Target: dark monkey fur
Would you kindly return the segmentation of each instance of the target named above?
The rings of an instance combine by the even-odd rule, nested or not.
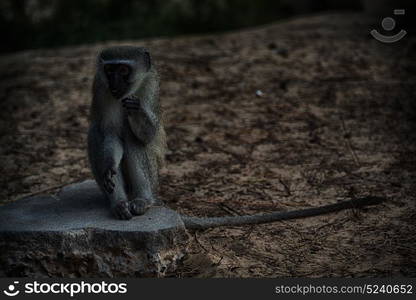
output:
[[[90,118],[90,127],[88,135],[88,151],[91,168],[98,185],[109,200],[112,212],[118,219],[129,219],[134,215],[144,214],[149,207],[162,204],[157,198],[158,178],[159,170],[163,164],[166,147],[166,139],[162,119],[162,114],[159,102],[159,80],[157,72],[153,65],[148,51],[138,47],[125,46],[105,49],[98,56],[96,73],[93,86],[93,97]],[[379,197],[365,197],[313,208],[284,212],[276,212],[246,216],[204,218],[181,216],[187,228],[200,229],[219,226],[233,225],[256,224],[290,219],[307,217],[329,213],[349,208],[357,208],[381,203],[384,199]]]

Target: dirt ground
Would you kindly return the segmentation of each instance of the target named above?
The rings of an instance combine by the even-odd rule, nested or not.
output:
[[[169,206],[189,215],[210,216],[257,213],[310,207],[367,195],[385,197],[383,205],[357,210],[350,210],[323,216],[256,226],[221,228],[191,233],[189,252],[176,273],[168,276],[189,277],[270,277],[293,276],[322,277],[334,276],[353,277],[416,276],[415,196],[416,154],[416,38],[409,35],[396,44],[384,45],[371,38],[368,30],[376,25],[361,15],[330,14],[300,18],[258,28],[219,35],[123,42],[123,44],[143,45],[149,48],[161,74],[161,100],[164,107],[169,148],[167,168],[162,172],[160,196]],[[92,178],[86,157],[86,132],[95,55],[102,47],[121,43],[111,42],[105,44],[50,50],[28,51],[0,57],[1,190],[1,201],[5,203],[32,193],[48,193],[65,184]]]

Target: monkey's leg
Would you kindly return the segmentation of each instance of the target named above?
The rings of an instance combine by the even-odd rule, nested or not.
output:
[[[105,189],[104,192],[109,200],[112,212],[118,219],[127,220],[132,219],[132,215],[129,208],[129,204],[127,195],[125,189],[125,183],[122,175],[122,171],[120,167],[118,167],[115,173],[113,177],[112,175],[112,180],[114,184],[113,192],[107,192]]]
[[[157,173],[154,166],[153,167],[144,146],[138,146],[139,150],[137,147],[128,149],[128,153],[124,158],[127,184],[129,190],[130,206],[131,213],[135,215],[143,215],[147,210],[149,208],[157,203],[154,194],[154,189],[155,181],[157,181]]]
[[[129,210],[129,206],[127,196],[125,190],[125,184],[120,164],[121,158],[123,154],[123,148],[120,141],[117,138],[110,135],[104,136],[99,133],[101,132],[93,127],[89,130],[88,141],[88,148],[89,156],[92,172],[98,185],[110,203],[112,213],[119,219],[131,219],[132,216]]]

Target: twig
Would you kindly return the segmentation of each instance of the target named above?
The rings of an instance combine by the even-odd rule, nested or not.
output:
[[[350,139],[351,136],[349,132],[347,131],[344,119],[342,115],[340,115],[342,126],[343,132],[344,132],[343,136],[346,143],[347,147],[349,150],[354,161],[359,168],[361,165],[357,155],[352,147],[352,145]]]
[[[196,241],[205,252],[209,253],[209,252],[205,247],[199,240],[197,234],[196,230],[194,233],[194,237]]]
[[[33,196],[61,188],[64,186],[79,182],[81,181],[79,178],[78,180],[70,181],[71,182],[61,183],[61,184],[48,187],[35,192],[28,193],[15,198],[11,201],[16,201],[16,200]]]
[[[227,205],[223,203],[220,203],[218,206],[223,210],[228,213],[232,215],[237,215],[237,216],[241,215],[240,213]]]
[[[312,228],[312,230],[314,230],[316,236],[316,233],[326,227],[331,226],[338,225],[342,225],[351,220],[347,218],[343,220],[338,220],[328,223],[326,223],[316,228]]]
[[[284,187],[285,193],[286,191],[287,196],[291,196],[291,192],[290,187],[286,184],[288,183],[284,182],[280,177],[278,179],[280,184]]]

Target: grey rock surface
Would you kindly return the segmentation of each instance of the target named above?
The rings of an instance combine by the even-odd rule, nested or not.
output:
[[[57,196],[38,196],[22,199],[7,205],[0,207],[0,276],[22,276],[43,277],[68,276],[72,277],[83,276],[98,277],[133,276],[163,276],[166,272],[174,269],[177,260],[181,258],[186,250],[187,234],[180,216],[174,211],[165,207],[153,207],[145,215],[135,217],[129,221],[117,220],[111,214],[107,203],[94,181],[90,180],[64,187]]]

